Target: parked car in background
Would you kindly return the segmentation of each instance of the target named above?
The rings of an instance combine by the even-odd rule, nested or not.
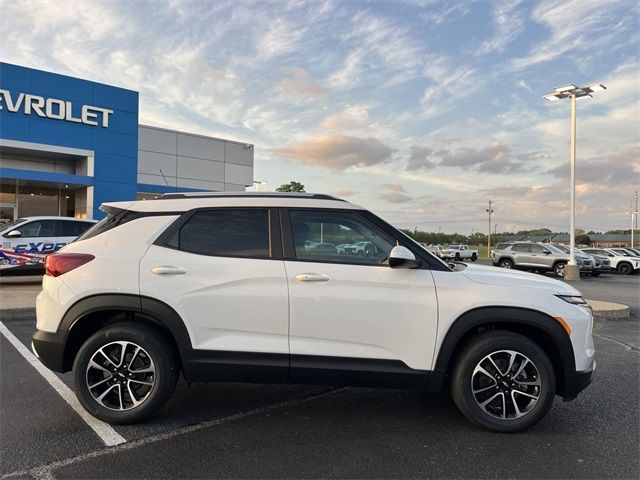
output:
[[[441,258],[451,260],[461,261],[462,260],[467,260],[476,261],[478,257],[478,251],[469,249],[468,245],[450,245],[449,247],[445,248],[441,251]]]
[[[611,263],[611,267],[621,274],[626,275],[637,273],[640,269],[640,259],[627,255],[623,255],[619,253],[614,249],[589,247],[581,249],[588,254],[594,254],[608,257]]]
[[[626,257],[630,257],[640,259],[640,258],[632,249],[626,248],[612,248],[609,250],[611,250],[616,253]]]
[[[640,250],[635,248],[624,248],[627,250],[635,255],[635,256],[640,258]]]
[[[0,272],[6,275],[10,269],[12,275],[25,274],[44,274],[43,266],[44,260],[47,255],[55,252],[72,241],[96,223],[96,220],[78,219],[68,217],[46,216],[34,216],[17,219],[4,225],[0,228]]]
[[[549,244],[537,243],[522,241],[507,244],[502,250],[495,250],[492,260],[493,264],[500,267],[509,269],[514,268],[542,272],[554,271],[558,277],[563,277],[565,268],[569,260],[569,255],[553,246]],[[580,275],[591,274],[593,267],[593,260],[588,255],[576,255],[576,262],[580,268]]]
[[[343,248],[345,254],[351,255],[370,256],[374,253],[375,247],[373,243],[369,241],[359,241],[354,243]]]
[[[590,257],[593,259],[594,263],[591,274],[591,276],[598,276],[602,273],[609,272],[611,271],[611,263],[608,257],[595,254],[588,254],[580,249],[576,248],[575,249],[576,254]],[[552,245],[565,253],[570,254],[570,247],[566,245],[562,244],[553,243]]]

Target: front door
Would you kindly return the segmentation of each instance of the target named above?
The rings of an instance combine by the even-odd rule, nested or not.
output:
[[[437,302],[434,282],[429,269],[402,270],[389,268],[386,257],[399,240],[375,226],[356,211],[316,210],[283,210],[282,220],[290,226],[285,231],[293,251],[286,253],[285,266],[289,285],[291,374],[293,382],[340,384],[357,384],[418,387],[424,384],[432,364],[437,326]]]

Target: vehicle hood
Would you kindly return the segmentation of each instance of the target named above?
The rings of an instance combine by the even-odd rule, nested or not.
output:
[[[569,295],[582,295],[579,291],[573,287],[561,281],[546,277],[545,276],[521,271],[480,265],[469,265],[461,273],[471,281],[481,284],[509,287],[515,287],[545,289],[554,293]]]

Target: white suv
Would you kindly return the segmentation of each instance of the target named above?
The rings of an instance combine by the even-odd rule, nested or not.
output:
[[[545,415],[557,394],[570,401],[589,384],[595,366],[591,311],[578,291],[565,283],[521,272],[497,270],[491,267],[457,265],[455,271],[399,231],[365,209],[325,194],[173,194],[157,200],[105,204],[102,209],[110,215],[73,243],[47,258],[43,289],[37,300],[37,330],[33,336],[33,350],[45,365],[58,372],[73,370],[78,399],[97,418],[113,423],[131,423],[148,416],[169,399],[181,370],[186,380],[206,381],[377,386],[439,391],[446,385],[463,414],[478,425],[497,431],[516,431],[531,426]],[[340,245],[367,241],[374,245],[369,254],[307,247],[316,243]]]

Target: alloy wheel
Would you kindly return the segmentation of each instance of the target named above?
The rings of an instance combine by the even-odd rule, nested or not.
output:
[[[130,410],[140,405],[148,398],[154,387],[156,380],[156,370],[153,360],[146,350],[133,342],[125,341],[116,341],[105,345],[98,349],[92,356],[87,367],[85,376],[87,388],[94,400],[104,407],[111,410],[122,411]]]
[[[511,420],[520,418],[531,412],[538,402],[541,392],[541,384],[539,372],[535,364],[524,354],[511,350],[498,350],[484,357],[474,368],[471,379],[471,389],[475,402],[484,412],[492,417],[503,420]]]

